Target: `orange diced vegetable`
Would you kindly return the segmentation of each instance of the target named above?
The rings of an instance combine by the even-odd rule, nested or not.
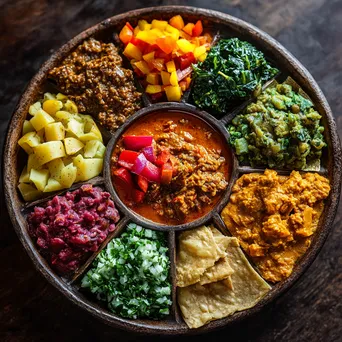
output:
[[[152,70],[154,69],[158,69],[156,70],[160,71],[164,69],[164,59],[158,58],[154,59],[153,59],[148,62],[149,65]]]
[[[207,53],[205,53],[201,55],[198,57],[198,59],[201,63],[202,62],[206,59],[207,55]]]
[[[169,73],[165,71],[161,71],[161,76],[163,85],[169,85],[170,83],[170,73]]]
[[[185,32],[181,30],[180,32],[179,30],[179,36],[185,39],[190,40],[192,39],[191,35],[190,35]]]
[[[148,64],[144,61],[139,61],[134,64],[143,74],[149,74],[150,72],[150,70]]]
[[[142,52],[139,50],[140,49],[131,43],[128,43],[123,53],[126,57],[131,58],[138,60],[141,60],[142,58]]]
[[[137,35],[140,31],[139,25],[138,27],[137,25],[134,29],[134,36],[138,36]]]
[[[132,25],[128,22],[126,22],[126,26],[128,26],[128,28],[132,31],[134,31],[134,29]]]
[[[178,72],[174,71],[171,73],[170,80],[170,84],[173,86],[178,86],[178,82],[177,73]]]
[[[149,85],[151,84],[147,85],[146,89],[146,93],[151,94],[153,94],[158,93],[162,91],[162,87],[159,85]]]
[[[120,39],[124,44],[128,44],[132,38],[133,36],[133,31],[126,25],[125,25],[120,32],[119,37]]]
[[[146,78],[146,81],[150,84],[154,85],[158,85],[159,83],[159,77],[158,73],[149,73]]]
[[[156,28],[161,30],[165,30],[168,24],[168,22],[167,21],[163,21],[154,19],[153,21],[152,19],[152,28]]]
[[[168,71],[170,73],[174,71],[176,71],[176,67],[174,61],[172,60],[166,63],[167,72]]]
[[[212,37],[209,33],[205,33],[204,36],[206,39],[207,43],[211,43],[213,38]]]
[[[197,37],[201,35],[203,31],[203,28],[201,20],[198,20],[195,25],[192,31],[192,36]]]
[[[177,48],[176,40],[172,39],[174,38],[170,36],[165,36],[167,37],[158,38],[156,41],[156,43],[161,50],[167,54],[171,53],[173,50],[173,49]]]
[[[179,30],[183,29],[184,25],[184,23],[183,18],[179,15],[177,15],[173,17],[169,20],[170,25]]]
[[[189,88],[191,83],[191,78],[189,75],[187,78],[186,76],[185,82],[186,80],[187,87],[185,88]]]
[[[168,101],[180,101],[182,93],[181,90],[182,89],[178,86],[167,86],[166,88],[165,86],[165,91]]]
[[[180,39],[179,38],[180,31],[179,30],[175,28],[170,25],[167,25],[166,29],[164,30],[168,33],[176,40]]]
[[[193,35],[193,29],[195,26],[196,25],[192,23],[188,23],[183,29],[184,33],[185,32],[191,36]]]
[[[188,40],[184,39],[179,39],[177,42],[177,44],[180,50],[184,53],[193,52],[195,48],[195,45],[190,43]]]
[[[199,59],[197,58],[206,52],[206,47],[204,46],[198,46],[200,47],[196,47],[194,51],[194,55],[196,59]]]
[[[181,89],[183,92],[186,91],[187,87],[187,82],[186,81],[183,81],[179,82],[179,87],[180,85]]]
[[[153,59],[154,59],[155,51],[153,51],[147,54],[143,55],[143,59],[148,62],[149,61]]]

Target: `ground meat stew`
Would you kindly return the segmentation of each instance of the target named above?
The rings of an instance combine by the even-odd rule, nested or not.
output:
[[[266,170],[264,174],[245,174],[238,179],[233,188],[229,203],[222,212],[222,217],[226,225],[232,234],[238,238],[242,247],[253,260],[257,266],[263,278],[271,282],[276,282],[286,279],[291,273],[297,261],[306,251],[310,245],[312,236],[316,230],[324,207],[323,200],[327,198],[330,191],[329,180],[316,173],[307,173],[301,174],[295,170],[288,176],[279,176],[275,170]]]
[[[115,176],[113,176],[113,182],[119,196],[127,206],[139,214],[153,221],[169,225],[190,222],[206,214],[211,210],[227,187],[231,169],[231,156],[229,151],[225,149],[226,144],[218,133],[203,121],[188,114],[176,112],[164,112],[146,116],[139,120],[128,128],[114,150],[112,160],[112,168],[113,174],[118,167],[118,157],[124,148],[123,139],[128,136],[153,136],[153,146],[157,156],[167,149],[171,155],[170,159],[173,166],[172,178],[169,184],[165,185],[157,182],[151,182],[142,202],[133,201],[127,188],[120,185]]]
[[[56,82],[59,89],[71,99],[76,102],[80,112],[91,114],[97,117],[103,126],[113,132],[140,108],[140,100],[141,94],[136,90],[133,79],[133,72],[122,67],[122,59],[118,52],[116,47],[111,43],[106,44],[91,38],[77,47],[74,52],[65,59],[61,65],[51,70],[49,76]]]

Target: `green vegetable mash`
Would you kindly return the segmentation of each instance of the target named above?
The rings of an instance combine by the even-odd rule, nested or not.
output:
[[[322,153],[322,148],[326,146],[323,134],[324,128],[320,123],[321,117],[318,112],[314,110],[312,102],[292,90],[291,86],[287,84],[279,84],[275,87],[271,87],[267,89],[258,97],[256,103],[249,104],[244,113],[235,117],[227,128],[230,134],[230,144],[234,147],[240,161],[244,162],[248,162],[253,166],[263,166],[296,169],[304,169],[310,167],[319,165],[320,158]]]
[[[127,226],[126,232],[122,234],[120,238],[114,238],[107,246],[97,257],[94,262],[91,269],[82,280],[82,287],[90,289],[92,293],[96,294],[98,299],[107,302],[110,310],[123,317],[136,319],[142,317],[159,318],[169,314],[169,308],[171,304],[171,285],[169,279],[169,273],[170,263],[167,254],[168,249],[164,233],[145,229],[132,223]]]
[[[217,45],[213,46],[209,52],[207,57],[203,62],[193,66],[194,70],[193,76],[194,82],[192,93],[193,100],[198,107],[210,110],[215,114],[221,114],[226,112],[233,101],[243,99],[249,96],[253,92],[261,88],[262,84],[273,77],[279,70],[270,66],[264,57],[263,53],[247,42],[234,38],[220,40]]]

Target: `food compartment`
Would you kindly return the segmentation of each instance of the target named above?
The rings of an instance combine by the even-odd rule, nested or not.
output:
[[[152,228],[157,227],[161,229],[184,229],[190,223],[208,220],[213,212],[225,197],[230,184],[230,180],[235,171],[236,162],[227,146],[227,134],[220,124],[211,118],[204,112],[200,112],[191,106],[179,104],[159,104],[143,110],[121,128],[110,143],[107,151],[105,167],[105,179],[109,189],[122,210],[133,216],[140,223]],[[141,177],[146,184],[144,188],[140,182]],[[197,208],[197,203],[202,207]]]
[[[26,229],[25,233],[29,238],[42,261],[58,276],[68,282],[76,276],[87,262],[105,245],[107,240],[116,233],[117,227],[122,218],[101,181],[94,185],[89,183],[76,185],[72,190],[68,190],[46,199],[42,199],[30,204],[22,209]]]
[[[329,142],[326,136],[325,117],[320,115],[314,103],[292,78],[283,73],[266,85],[258,96],[248,101],[222,119],[229,133],[229,142],[239,161],[240,168],[260,169],[269,168],[275,169],[313,171],[324,173],[326,169],[327,155],[330,148]]]
[[[174,232],[160,232],[147,229],[134,223],[128,218],[124,218],[120,222],[117,229],[111,238],[107,238],[100,251],[91,257],[74,278],[70,284],[83,296],[106,310],[109,314],[122,319],[131,319],[137,324],[144,322],[146,325],[151,319],[158,324],[173,323],[175,319],[174,296],[175,298],[173,281],[174,275]]]
[[[277,285],[287,281],[294,274],[298,264],[303,264],[302,259],[311,253],[309,248],[315,238],[320,238],[321,221],[331,196],[329,196],[330,191],[329,180],[319,173],[309,171],[293,172],[285,170],[278,171],[274,170],[244,169],[239,174],[238,180],[234,184],[229,201],[220,214],[220,221],[222,221],[233,236],[237,237],[248,259],[255,265],[257,270],[264,279],[272,284]]]
[[[212,326],[218,325],[221,318],[231,319],[246,309],[252,308],[271,294],[271,286],[263,280],[243,252],[237,239],[230,234],[217,213],[211,221],[205,225],[181,232],[176,232],[176,268],[177,306],[178,315],[182,318],[182,328],[187,329],[200,329],[208,324],[208,330]]]

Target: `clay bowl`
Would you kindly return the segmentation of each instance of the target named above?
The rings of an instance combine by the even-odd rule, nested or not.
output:
[[[341,149],[336,127],[331,110],[323,94],[309,72],[282,46],[270,36],[253,26],[241,20],[219,12],[182,6],[164,6],[137,10],[112,17],[79,34],[54,53],[33,78],[20,99],[9,127],[3,161],[4,169],[5,198],[10,216],[19,238],[36,267],[50,283],[60,290],[66,297],[83,309],[105,322],[116,327],[143,333],[174,334],[191,334],[205,332],[231,324],[255,313],[291,287],[311,264],[317,255],[328,235],[336,213],[341,187],[341,168],[342,164]],[[222,118],[218,120],[190,105],[186,96],[181,104],[172,103],[153,105],[144,97],[145,108],[131,117],[117,132],[114,137],[104,133],[105,140],[108,144],[103,177],[97,177],[85,183],[96,184],[110,191],[121,213],[121,219],[117,226],[117,230],[108,237],[101,247],[105,246],[109,240],[122,232],[129,221],[140,223],[147,227],[164,230],[168,236],[171,265],[172,293],[173,304],[170,316],[160,321],[144,320],[128,320],[112,314],[103,306],[95,302],[93,298],[79,290],[79,279],[99,252],[93,254],[71,278],[60,277],[53,271],[45,260],[38,252],[27,231],[26,216],[35,204],[46,202],[46,198],[33,203],[24,203],[17,191],[17,182],[20,172],[21,153],[17,144],[21,134],[21,129],[30,105],[48,88],[47,75],[49,70],[57,65],[80,43],[91,36],[107,41],[111,41],[114,33],[118,33],[128,19],[134,26],[139,19],[167,19],[179,13],[188,21],[202,19],[206,28],[210,29],[216,35],[218,31],[223,38],[234,36],[248,41],[264,52],[265,56],[280,70],[279,81],[290,75],[308,95],[321,115],[325,131],[325,136],[328,146],[322,159],[322,166],[319,172],[329,178],[331,186],[331,192],[325,203],[324,211],[310,248],[300,260],[289,278],[273,286],[271,291],[253,308],[210,323],[199,329],[189,330],[182,319],[176,300],[175,273],[175,253],[176,229],[187,229],[212,220],[220,230],[229,234],[219,214],[229,198],[231,186],[240,174],[251,172],[262,172],[262,169],[253,169],[238,164],[234,158],[230,185],[213,212],[191,224],[175,227],[155,225],[130,211],[118,198],[110,179],[109,162],[112,150],[119,136],[130,123],[142,116],[159,108],[181,110],[203,118],[227,139],[227,133],[223,127],[247,104],[234,108]],[[81,184],[75,184],[72,189],[78,188]],[[283,170],[282,174],[290,173]]]

